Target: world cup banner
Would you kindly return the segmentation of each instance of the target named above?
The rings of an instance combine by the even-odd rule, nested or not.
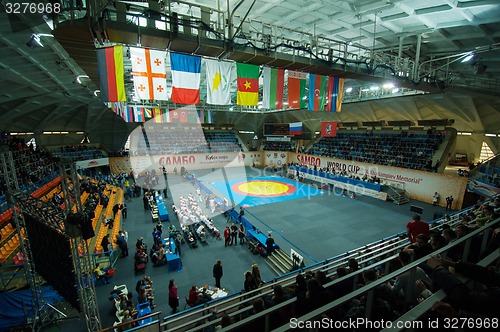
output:
[[[322,122],[321,125],[321,137],[335,137],[338,124],[338,122],[336,121],[334,122]]]

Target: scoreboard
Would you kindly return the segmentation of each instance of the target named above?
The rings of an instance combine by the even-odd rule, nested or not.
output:
[[[289,124],[288,124],[268,123],[270,124],[264,124],[264,136],[289,136],[290,134],[290,128]]]

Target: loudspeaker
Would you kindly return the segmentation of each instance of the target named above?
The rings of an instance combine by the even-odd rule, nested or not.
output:
[[[178,36],[179,30],[179,21],[178,14],[175,12],[173,12],[171,18],[171,24],[170,29],[172,33],[172,36]]]
[[[423,215],[423,208],[417,206],[411,205],[410,208],[410,212],[413,212],[421,215],[422,213]]]

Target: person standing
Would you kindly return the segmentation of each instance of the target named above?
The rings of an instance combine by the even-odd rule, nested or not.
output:
[[[213,268],[213,276],[215,279],[215,287],[220,288],[221,288],[220,282],[221,278],[223,275],[223,270],[222,266],[221,261],[222,260],[218,259],[215,264]]]
[[[416,214],[412,217],[412,220],[407,223],[407,235],[408,237],[412,243],[416,242],[416,239],[419,234],[423,234],[427,236],[429,235],[429,227],[428,223],[421,221],[420,215]]]
[[[105,253],[107,253],[109,250],[109,243],[110,245],[109,238],[109,234],[106,234],[103,238],[101,242],[102,251]],[[107,255],[109,255],[108,253]]]
[[[451,210],[452,210],[452,206],[453,200],[454,200],[452,195],[451,195],[447,197],[446,198],[446,211]]]
[[[268,234],[268,239],[267,237],[266,242],[267,256],[268,256],[273,252],[274,248],[275,241],[274,240],[272,237],[270,231]]]
[[[433,196],[433,206],[436,206],[438,204],[440,196],[436,191]]]
[[[127,208],[126,204],[121,204],[121,207],[120,207],[122,215],[122,219],[127,219]]]
[[[264,283],[263,282],[261,277],[259,268],[257,264],[253,264],[251,267],[252,269],[251,274],[252,272],[252,276],[257,286],[259,286]]]
[[[172,309],[172,314],[175,314],[179,305],[179,300],[177,288],[174,284],[174,279],[171,279],[169,283],[169,305]]]
[[[238,237],[240,241],[239,240],[240,245],[244,244],[245,242],[245,236],[246,238],[245,230],[243,224],[240,224],[240,226],[238,232]]]
[[[242,219],[244,215],[244,209],[241,205],[240,208],[240,209],[238,217],[238,220],[241,224]]]
[[[116,215],[120,209],[120,205],[119,204],[115,204],[112,209],[113,214],[113,218],[117,217],[116,216]]]
[[[238,231],[238,227],[233,223],[230,228],[231,232],[231,236],[230,245],[237,245],[237,239]]]
[[[231,230],[230,232],[229,226],[226,226],[224,230],[223,236],[224,236],[225,243],[225,247],[229,245],[230,241],[230,236]]]

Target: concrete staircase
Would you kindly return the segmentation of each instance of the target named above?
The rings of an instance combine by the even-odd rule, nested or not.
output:
[[[281,249],[276,249],[271,255],[266,258],[266,262],[277,275],[281,275],[292,271],[293,263],[290,257]]]
[[[405,195],[405,190],[403,189],[389,186],[387,190],[388,198],[388,200],[392,200],[394,204],[401,205],[409,202],[408,198]]]

